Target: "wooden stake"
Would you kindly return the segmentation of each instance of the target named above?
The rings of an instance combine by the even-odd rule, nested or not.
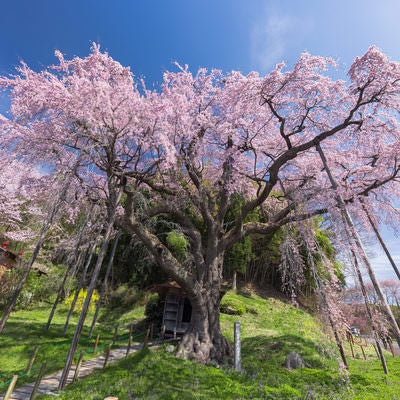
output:
[[[133,338],[131,334],[129,337],[128,345],[126,353],[126,356],[124,357],[127,357],[131,348],[132,344],[132,343]]]
[[[92,275],[90,283],[87,289],[87,293],[77,325],[71,343],[60,379],[58,389],[62,390],[64,386],[72,364],[74,355],[78,344],[89,308],[90,303],[97,281],[102,264],[108,247],[109,239],[113,229],[115,218],[116,209],[120,201],[122,193],[120,189],[113,188],[109,186],[110,191],[112,188],[112,193],[109,193],[111,197],[114,201],[109,205],[111,209],[108,216],[106,225],[106,231],[104,235],[103,241]]]
[[[101,230],[103,226],[101,226],[97,233],[97,238],[92,245],[90,252],[85,264],[84,269],[81,275],[78,285],[76,289],[75,294],[70,307],[63,330],[63,335],[66,335],[69,325],[71,319],[77,302],[79,297],[79,294],[83,287],[86,279],[87,272],[96,249],[100,236]]]
[[[379,357],[379,354],[375,344],[373,342],[372,344],[373,346],[377,356]]]
[[[93,332],[98,316],[103,299],[107,288],[107,284],[111,269],[112,268],[116,250],[121,233],[122,232],[118,231],[115,236],[109,261],[108,262],[105,276],[102,285],[98,300],[96,306],[95,312],[93,318],[92,323],[90,328],[89,337],[92,337]]]
[[[363,355],[364,360],[366,360],[366,357],[364,349],[362,345],[360,343],[360,347]]]
[[[112,344],[109,344],[105,357],[104,363],[103,365],[103,369],[106,368],[110,354],[111,350]]]
[[[392,267],[398,278],[399,280],[400,278],[400,273],[398,268],[393,258],[382,237],[373,219],[366,206],[362,197],[359,197],[360,203],[361,201],[362,208],[366,215],[374,232],[386,255]]]
[[[40,370],[36,380],[30,397],[29,400],[33,400],[36,396],[37,391],[39,387],[41,381],[45,372],[46,364],[47,363],[43,363]]]
[[[146,332],[146,333],[143,344],[143,348],[147,347],[148,346],[148,342],[150,333],[150,329],[148,328]]]
[[[348,341],[350,345],[352,356],[353,360],[355,357],[353,347],[353,339],[350,333],[348,332],[346,332]]]
[[[10,397],[13,392],[14,389],[17,382],[18,376],[19,375],[14,375],[11,382],[10,383],[4,398],[4,400],[9,400]]]
[[[390,337],[387,338],[387,343],[388,343],[393,357],[395,357],[395,353],[392,341]]]
[[[99,338],[100,336],[101,335],[97,334],[95,342],[94,347],[93,353],[95,353],[97,349],[99,341]]]
[[[114,345],[117,339],[118,335],[118,325],[117,325],[114,330],[114,336],[113,334],[112,344]]]
[[[356,229],[353,221],[341,195],[338,192],[338,186],[327,163],[327,160],[319,143],[315,146],[321,158],[321,159],[333,189],[336,193],[336,198],[338,207],[341,211],[346,230],[348,233],[350,243],[355,245],[358,253],[366,269],[377,294],[384,311],[387,316],[400,347],[400,329],[389,305],[388,304],[378,280],[372,267],[360,237]],[[380,346],[377,342],[377,347],[380,354],[380,358],[383,359],[383,354],[381,351]],[[385,361],[381,361],[386,374],[388,373]],[[353,257],[357,258],[354,250],[352,248]]]
[[[31,371],[33,365],[39,350],[39,346],[35,346],[33,353],[30,359],[26,370],[26,374],[29,375]]]
[[[84,355],[84,354],[83,350],[80,354],[75,371],[73,379],[73,383],[77,381],[82,363]]]
[[[161,335],[161,340],[163,344],[165,338],[166,326],[164,325],[162,326]]]

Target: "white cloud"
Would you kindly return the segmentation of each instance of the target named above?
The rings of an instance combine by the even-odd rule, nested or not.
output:
[[[378,243],[372,247],[374,255],[370,256],[370,261],[375,272],[379,280],[387,279],[396,277],[396,276],[388,259],[380,245]],[[399,239],[392,236],[387,236],[387,232],[383,232],[386,233],[385,242],[398,268],[400,267],[400,250],[398,247],[398,243]]]
[[[260,19],[253,27],[251,34],[251,55],[253,63],[259,68],[264,71],[272,67],[277,63],[283,60],[287,46],[287,42],[289,34],[295,22],[291,16],[281,16],[277,14],[272,14]]]
[[[250,32],[250,45],[251,59],[252,63],[256,69],[266,72],[282,61],[287,61],[294,56],[296,58],[300,52],[306,50],[303,46],[305,37],[313,30],[314,24],[312,17],[299,14],[294,9],[295,15],[289,13],[291,10],[279,8],[269,3],[254,22]]]

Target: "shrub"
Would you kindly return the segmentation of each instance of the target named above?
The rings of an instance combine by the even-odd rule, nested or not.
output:
[[[227,297],[222,299],[220,306],[220,312],[223,313],[231,315],[242,315],[244,314],[246,310],[245,306],[235,299],[233,298]]]
[[[39,303],[40,302],[51,302],[52,297],[55,297],[59,288],[60,282],[65,271],[65,267],[60,265],[55,266],[53,265],[49,266],[45,265],[46,273],[39,273],[34,270],[31,271],[17,300],[16,309],[26,308],[30,305]],[[9,282],[14,282],[14,287],[19,280],[23,271],[16,268],[10,273]],[[11,286],[11,293],[13,289]]]
[[[87,289],[81,289],[79,292],[77,300],[75,305],[74,312],[78,313],[82,312],[83,305],[86,297],[87,295]],[[94,311],[97,303],[99,299],[99,295],[97,291],[95,290],[92,295],[91,301],[89,307],[89,311],[92,312]],[[70,307],[73,301],[76,292],[74,290],[68,297],[64,302],[64,303]]]
[[[157,325],[161,325],[162,320],[163,316],[163,304],[161,300],[158,295],[159,294],[153,294],[149,299],[145,307],[145,314],[147,318],[148,319],[153,322]]]
[[[121,285],[111,292],[110,297],[110,304],[109,304],[111,308],[117,308],[121,307],[124,308],[128,308],[133,306],[139,301],[143,298],[143,292],[139,291],[137,287],[133,286],[129,287],[127,284]]]
[[[175,256],[176,256],[181,259],[185,258],[187,250],[188,242],[188,241],[182,233],[176,231],[173,231],[169,232],[166,239],[168,245],[171,249]]]

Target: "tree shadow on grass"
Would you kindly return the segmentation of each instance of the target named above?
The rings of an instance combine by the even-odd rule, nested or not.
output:
[[[258,336],[242,339],[242,350],[243,358],[247,358],[261,362],[265,362],[272,363],[278,367],[283,365],[286,355],[292,352],[299,353],[304,359],[310,368],[324,368],[322,357],[318,352],[315,342],[305,339],[300,336],[287,334],[285,335],[271,337],[265,336]]]
[[[13,317],[13,320],[8,322],[0,338],[0,384],[4,379],[1,378],[11,376],[14,374],[24,375],[30,359],[37,345],[39,349],[33,366],[32,373],[36,372],[40,367],[43,362],[47,362],[47,368],[46,373],[55,371],[63,367],[71,342],[75,329],[75,324],[71,325],[67,335],[62,335],[63,324],[52,324],[48,332],[44,330],[44,323],[28,321],[18,317]],[[88,328],[85,326],[76,355],[76,359],[79,355],[79,352],[83,350],[88,358],[93,351],[95,338],[88,339]],[[104,333],[98,345],[98,352],[102,352],[111,341],[112,335],[111,331],[107,337]],[[29,380],[27,377],[24,381],[33,381],[31,376]],[[21,383],[20,378],[18,383]]]
[[[267,382],[276,382],[276,385],[287,383],[296,387],[311,385],[325,386],[331,388],[343,388],[343,375],[340,375],[336,356],[330,351],[323,351],[322,347],[311,340],[305,339],[300,336],[288,334],[274,337],[258,336],[242,339],[242,349],[243,367],[253,374],[271,378]],[[291,352],[295,352],[301,355],[307,364],[306,368],[294,370],[289,370],[284,367],[284,363],[286,356]],[[357,374],[357,381],[361,380],[368,385],[368,380]]]

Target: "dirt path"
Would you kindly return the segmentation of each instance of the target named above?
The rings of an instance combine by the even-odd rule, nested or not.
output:
[[[46,376],[42,379],[38,389],[37,394],[48,394],[57,392],[62,370],[52,374],[53,375]],[[105,361],[105,355],[89,360],[83,362],[80,369],[78,378],[82,378],[93,373],[95,370],[102,369]],[[29,400],[35,383],[32,383],[15,389],[9,400]],[[114,350],[111,350],[108,362],[110,364],[125,357],[126,355],[127,347],[122,347]],[[67,384],[72,383],[76,367],[74,364],[69,373]],[[138,350],[142,345],[136,345],[131,347],[130,353]],[[4,399],[5,394],[4,393],[0,395],[0,400]]]

